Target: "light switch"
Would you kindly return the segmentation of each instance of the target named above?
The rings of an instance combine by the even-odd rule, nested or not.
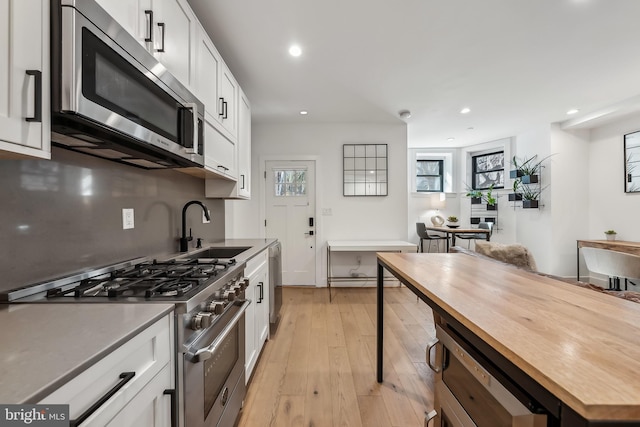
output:
[[[123,208],[122,213],[123,225],[123,229],[133,229],[134,227],[134,209],[132,208]]]

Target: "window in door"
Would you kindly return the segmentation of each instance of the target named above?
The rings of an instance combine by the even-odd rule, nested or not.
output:
[[[287,170],[274,170],[274,182],[275,184],[274,193],[276,197],[294,197],[305,196],[307,192],[307,177],[305,169],[292,169]]]

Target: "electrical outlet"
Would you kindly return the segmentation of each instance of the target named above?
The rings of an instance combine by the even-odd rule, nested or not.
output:
[[[203,210],[202,212],[202,222],[203,224],[207,224],[211,222],[209,219],[208,221],[205,215]],[[208,210],[209,216],[211,216],[210,210],[209,212]]]
[[[134,227],[134,209],[130,208],[123,208],[122,212],[123,228],[124,229],[133,229]]]
[[[332,216],[332,209],[330,208],[322,208],[322,215],[325,216]]]

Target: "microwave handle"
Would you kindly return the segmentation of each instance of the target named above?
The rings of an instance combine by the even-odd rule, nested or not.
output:
[[[198,124],[197,105],[194,103],[187,103],[183,104],[183,107],[192,111],[193,126],[193,130],[192,134],[193,142],[192,146],[186,148],[187,153],[192,154],[196,154],[200,151],[198,150],[199,146],[199,139]]]

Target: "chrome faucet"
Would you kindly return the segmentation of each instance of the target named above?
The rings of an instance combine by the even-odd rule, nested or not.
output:
[[[208,209],[202,202],[195,200],[186,203],[182,210],[182,235],[180,239],[180,252],[188,252],[188,242],[194,239],[191,234],[191,228],[189,231],[189,237],[186,236],[186,212],[188,207],[193,204],[196,204],[202,207],[206,220],[211,221]]]

